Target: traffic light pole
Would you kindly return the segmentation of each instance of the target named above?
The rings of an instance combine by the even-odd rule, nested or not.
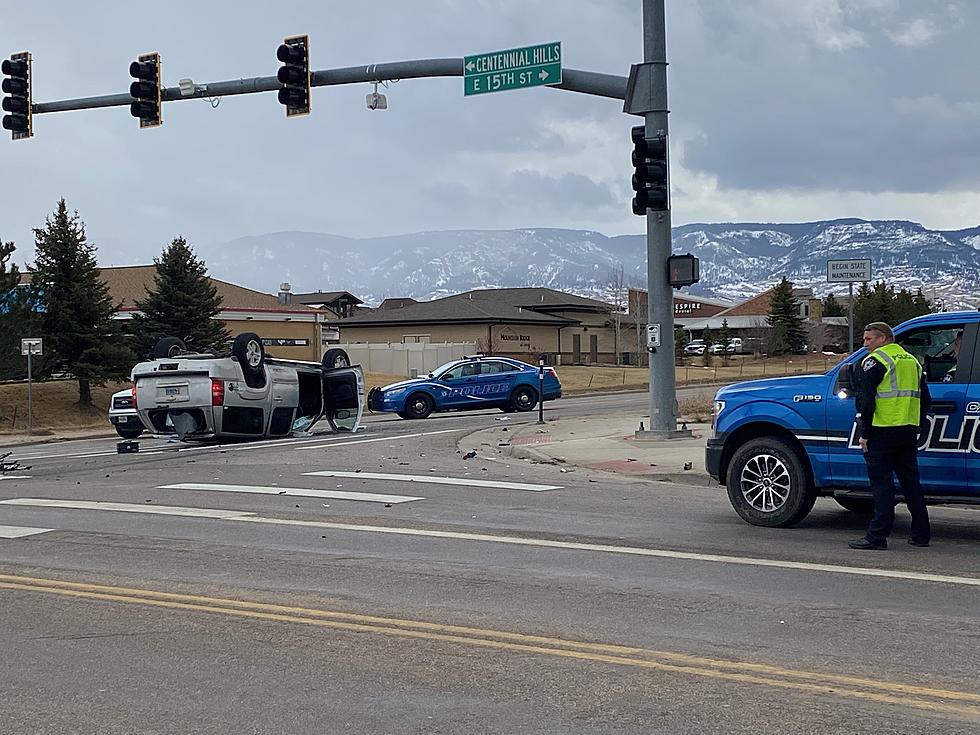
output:
[[[662,211],[647,210],[647,247],[648,325],[659,325],[660,346],[649,348],[649,402],[650,418],[648,430],[636,432],[636,438],[651,440],[674,438],[690,434],[677,431],[673,309],[673,295],[668,276],[668,260],[672,251],[671,217],[669,207]],[[650,67],[649,82],[649,110],[644,113],[646,138],[668,134],[667,80],[665,0],[643,0],[643,31],[644,63]]]
[[[464,76],[463,58],[443,58],[406,61],[315,71],[311,73],[311,87],[378,82],[395,79],[402,80],[413,78]],[[161,99],[166,102],[278,91],[282,87],[276,75],[199,84],[191,94],[183,94],[177,86],[161,89]],[[621,76],[562,68],[562,84],[550,85],[558,89],[614,99],[625,100],[627,79]],[[118,94],[39,103],[35,103],[32,108],[34,114],[39,114],[130,105],[134,100],[129,94]]]

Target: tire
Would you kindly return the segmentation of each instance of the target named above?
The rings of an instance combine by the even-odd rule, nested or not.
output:
[[[186,347],[183,341],[175,337],[162,337],[156,344],[153,350],[152,355],[153,359],[163,359],[176,357],[180,354],[186,352]]]
[[[520,386],[511,394],[510,404],[514,411],[521,412],[528,412],[533,410],[537,404],[538,400],[537,392],[534,389],[527,386]]]
[[[118,435],[124,439],[135,439],[142,435],[145,430],[141,427],[138,429],[131,429],[119,427],[117,425],[116,430]]]
[[[874,501],[870,498],[844,497],[835,497],[834,499],[840,506],[849,511],[863,515],[872,515],[874,508]]]
[[[235,337],[232,348],[232,355],[237,359],[246,375],[260,375],[265,357],[264,347],[260,338],[255,333],[241,333]]]
[[[432,398],[424,393],[418,392],[409,396],[405,404],[404,416],[409,419],[423,419],[428,417],[432,412],[434,408],[434,402]]]
[[[513,406],[509,403],[507,405],[501,406],[499,407],[502,412],[507,413],[513,413],[515,410]]]
[[[752,439],[736,451],[729,465],[726,482],[730,502],[741,518],[752,525],[771,527],[789,527],[799,522],[812,510],[816,495],[803,461],[797,451],[785,441],[774,437]]]
[[[343,349],[335,348],[326,350],[321,363],[323,368],[328,369],[333,369],[346,367],[350,367],[350,360],[348,355]]]

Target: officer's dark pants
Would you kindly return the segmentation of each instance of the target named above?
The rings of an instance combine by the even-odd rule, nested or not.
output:
[[[917,447],[918,427],[902,427],[874,428],[868,439],[868,449],[865,458],[874,499],[874,512],[866,536],[867,540],[876,543],[883,543],[890,533],[894,523],[895,488],[893,474],[897,477],[912,519],[910,530],[910,539],[924,543],[930,541],[930,529],[928,515],[919,478],[917,462]]]

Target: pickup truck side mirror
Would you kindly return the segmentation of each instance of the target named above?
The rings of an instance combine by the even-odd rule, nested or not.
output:
[[[854,395],[856,383],[855,375],[854,371],[858,363],[851,363],[844,366],[839,373],[837,382],[838,396],[844,398]]]

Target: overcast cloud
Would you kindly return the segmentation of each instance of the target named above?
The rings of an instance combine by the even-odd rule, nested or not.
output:
[[[63,195],[80,213],[105,265],[149,262],[173,236],[181,232],[192,244],[209,245],[252,234],[297,229],[358,237],[452,228],[566,227],[598,230],[610,235],[643,232],[643,222],[629,212],[629,127],[640,120],[623,114],[621,102],[542,88],[464,98],[461,78],[407,80],[387,86],[388,111],[366,110],[367,84],[314,89],[312,116],[287,120],[273,93],[228,97],[214,110],[203,100],[166,103],[163,128],[142,131],[124,107],[37,115],[33,140],[16,142],[0,137],[0,165],[6,182],[0,212],[0,237],[18,243],[18,263],[32,258],[33,234]],[[980,4],[960,0],[667,0],[674,224],[719,221],[801,221],[836,217],[901,218],[950,229],[980,224],[980,88],[976,81]],[[562,41],[565,67],[623,75],[642,57],[641,0],[459,0],[342,2],[173,1],[155,4],[156,15],[138,14],[132,3],[51,1],[6,5],[0,25],[0,56],[27,49],[34,55],[34,99],[39,102],[124,92],[129,87],[128,63],[141,52],[160,51],[167,86],[186,76],[199,83],[275,74],[275,48],[285,35],[309,32],[315,70],[390,61],[449,57],[555,40]]]

